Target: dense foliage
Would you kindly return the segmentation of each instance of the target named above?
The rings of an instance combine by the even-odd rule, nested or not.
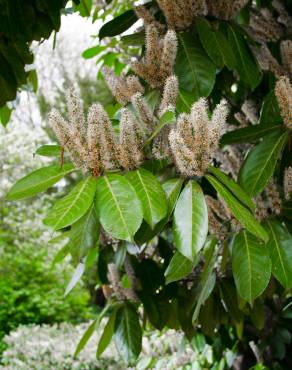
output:
[[[68,113],[66,119],[55,109],[49,114],[49,121],[59,143],[38,148],[38,154],[56,158],[50,165],[40,168],[21,179],[12,187],[7,196],[11,200],[18,200],[33,196],[47,189],[66,176],[77,184],[66,196],[56,201],[44,220],[45,225],[68,236],[68,242],[58,255],[58,260],[70,254],[77,269],[65,292],[70,293],[86,269],[94,264],[98,267],[98,284],[102,287],[108,302],[102,314],[91,324],[78,345],[76,355],[80,352],[105,315],[109,318],[97,347],[98,358],[114,336],[117,349],[127,363],[135,363],[141,350],[143,330],[148,327],[182,330],[190,341],[202,331],[218,351],[218,358],[222,357],[229,341],[235,342],[237,355],[233,364],[235,368],[246,369],[258,363],[273,369],[291,368],[291,297],[292,275],[291,199],[292,181],[291,130],[292,126],[291,39],[292,20],[288,12],[290,1],[166,1],[159,0],[128,10],[104,25],[99,32],[100,39],[117,36],[130,28],[141,17],[145,26],[133,34],[116,38],[114,44],[104,44],[87,51],[87,57],[100,54],[107,59],[106,52],[112,47],[120,52],[111,54],[114,66],[125,50],[118,47],[126,41],[128,54],[135,57],[128,66],[119,65],[118,71],[125,67],[120,77],[108,68],[103,69],[104,78],[118,104],[105,107],[98,103],[90,106],[86,119],[81,102],[74,88],[67,91]],[[212,367],[223,369],[232,366],[225,360]]]

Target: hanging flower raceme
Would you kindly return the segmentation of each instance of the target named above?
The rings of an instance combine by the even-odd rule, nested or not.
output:
[[[207,0],[209,14],[219,19],[228,20],[229,20],[235,16],[248,2],[248,0],[237,0],[233,1],[227,0],[216,0],[218,1],[211,0]]]
[[[259,221],[262,221],[271,215],[279,215],[281,211],[281,198],[275,180],[271,179],[262,194],[257,195],[255,198],[256,209],[255,213],[256,217]]]
[[[278,79],[284,75],[292,77],[292,65],[291,61],[292,55],[292,42],[289,40],[282,40],[280,46],[280,51],[282,64],[279,63],[277,59],[273,56],[268,47],[266,43],[263,43],[260,48],[252,47],[254,53],[262,69],[266,71],[271,71]]]
[[[108,115],[101,104],[95,104],[91,106],[88,113],[87,122],[85,122],[82,105],[75,91],[71,89],[67,95],[67,100],[69,116],[69,122],[65,121],[63,117],[55,110],[50,113],[49,118],[50,123],[62,147],[67,150],[71,159],[75,166],[85,171],[88,170],[97,176],[101,171],[117,168],[123,168],[128,169],[138,167],[143,158],[143,152],[140,137],[140,129],[137,124],[137,120],[122,112],[122,116],[120,124],[120,135],[117,139]]]
[[[273,0],[272,3],[272,5],[274,8],[278,13],[277,21],[283,25],[287,28],[288,34],[291,33],[292,27],[292,18],[289,14],[287,10],[286,10],[282,1],[280,0]]]
[[[224,100],[216,107],[211,120],[209,120],[207,106],[207,100],[202,98],[193,105],[190,114],[182,114],[178,117],[176,129],[171,130],[169,137],[169,141],[176,167],[182,175],[188,177],[204,175],[213,157],[215,152],[218,148],[220,138],[223,132],[228,112],[227,104]]]
[[[289,200],[292,194],[292,168],[291,166],[287,168],[286,167],[284,174],[284,189],[285,199],[288,200]]]
[[[194,17],[199,16],[207,15],[208,10],[207,7],[206,0],[195,0],[197,1],[189,0],[184,1],[176,0],[158,0],[158,4],[165,16],[169,29],[183,30],[187,28],[192,24]]]
[[[139,5],[134,8],[135,14],[136,12],[137,17],[143,20],[145,26],[152,25],[160,32],[158,33],[163,33],[165,29],[165,25],[162,24],[158,22],[150,11],[143,5]]]
[[[251,13],[249,25],[250,29],[250,33],[253,37],[255,39],[259,42],[273,42],[277,41],[282,37],[283,33],[283,29],[279,23],[275,20],[272,14],[269,9],[265,8],[261,8],[260,11],[255,10]]]
[[[176,33],[171,30],[167,31],[164,37],[160,37],[158,29],[152,24],[146,26],[146,48],[145,55],[141,60],[132,62],[131,66],[134,72],[148,83],[152,88],[163,86],[168,76],[172,74],[177,51],[177,40]]]
[[[144,93],[144,89],[139,81],[138,77],[133,75],[127,76],[117,76],[111,68],[107,67],[103,67],[103,74],[106,82],[113,95],[116,99],[121,105],[125,105],[131,101],[131,97],[135,94],[139,92],[140,93]]]
[[[283,76],[277,81],[275,89],[275,93],[283,120],[285,125],[288,129],[292,129],[292,87],[288,77]]]

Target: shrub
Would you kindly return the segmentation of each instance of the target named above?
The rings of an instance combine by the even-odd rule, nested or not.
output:
[[[21,249],[14,245],[0,238],[1,248],[0,271],[0,339],[6,333],[14,329],[21,324],[29,324],[33,323],[37,324],[46,323],[51,324],[66,321],[75,322],[79,322],[91,316],[88,308],[89,294],[81,285],[76,290],[76,294],[64,298],[64,292],[70,278],[71,268],[65,272],[56,267],[52,268],[48,262],[48,253],[40,245],[37,251],[36,246],[31,244],[23,244]]]

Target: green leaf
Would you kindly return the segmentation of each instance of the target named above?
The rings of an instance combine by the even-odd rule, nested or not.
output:
[[[81,218],[77,222],[73,224],[70,231],[69,240],[70,249],[71,253],[76,261],[78,261],[87,255],[89,251],[95,247],[98,241],[99,237],[99,226],[96,213],[93,204],[88,212]]]
[[[292,200],[288,201],[282,202],[281,215],[290,220],[292,220]]]
[[[133,34],[121,36],[121,42],[128,46],[138,46],[140,47],[144,45],[145,41],[145,32],[143,29],[142,31],[133,33]]]
[[[89,326],[81,338],[78,344],[74,354],[74,357],[77,357],[79,353],[80,353],[96,330],[97,325],[100,321],[99,318],[96,318]]]
[[[35,153],[41,156],[52,157],[57,157],[61,155],[61,146],[59,145],[43,145],[37,149]]]
[[[105,326],[102,334],[99,340],[98,347],[97,345],[96,358],[98,359],[110,343],[114,333],[115,324],[116,316],[116,310],[114,310],[111,314],[106,325]]]
[[[225,65],[231,70],[235,68],[236,62],[235,57],[229,43],[222,32],[218,30],[212,29],[209,22],[204,18],[196,18],[196,25],[200,40],[204,48],[208,55],[217,66],[222,68]]]
[[[143,213],[141,203],[133,187],[125,177],[117,174],[109,174],[101,177],[97,182],[97,190],[96,207],[100,222],[106,232],[118,239],[133,241],[133,236],[139,228],[143,219]]]
[[[7,123],[9,122],[12,110],[6,105],[5,105],[1,107],[0,108],[0,121],[3,126],[6,127]]]
[[[178,252],[175,252],[164,274],[164,275],[166,279],[166,284],[183,279],[183,278],[191,273],[193,269],[194,265],[190,260]]]
[[[127,303],[119,309],[116,316],[115,325],[115,331],[114,335],[116,346],[118,350],[125,362],[129,364],[133,364],[136,360],[141,352],[142,342],[142,331],[140,326],[138,313],[132,305]]]
[[[78,355],[85,346],[91,337],[103,318],[107,313],[110,309],[117,310],[120,305],[120,303],[116,303],[114,304],[110,304],[105,306],[101,313],[99,315],[90,325],[81,338],[78,344],[73,357],[77,357]]]
[[[91,205],[92,205],[96,190],[96,179],[89,176],[77,184],[69,194],[55,203],[52,209],[44,220],[44,224],[51,227],[55,230],[57,230],[65,227],[71,225],[78,220],[87,212]]]
[[[102,46],[98,45],[87,49],[82,53],[82,57],[86,59],[88,59],[92,58],[96,56],[106,49],[106,46]]]
[[[274,91],[272,90],[265,98],[263,102],[260,114],[259,124],[267,126],[271,125],[273,126],[276,124],[281,124],[283,120],[281,116],[280,111],[276,97]]]
[[[187,91],[183,89],[179,89],[179,90],[176,107],[178,112],[181,113],[185,112],[188,113],[190,112],[191,108],[191,107],[196,100],[196,99],[193,94],[193,93]]]
[[[175,71],[180,83],[180,87],[190,92],[192,92],[196,100],[203,96],[207,97],[211,92],[215,83],[216,67],[207,55],[196,38],[191,32],[187,32],[183,33],[178,33],[179,46],[176,60]]]
[[[248,231],[266,242],[268,241],[268,235],[264,228],[261,226],[248,209],[243,206],[217,179],[210,175],[205,175],[207,179],[216,190],[226,203],[228,207],[234,216]]]
[[[57,265],[55,264],[61,263],[70,252],[70,247],[68,243],[67,243],[55,254],[52,262],[52,266]]]
[[[205,247],[204,260],[205,260],[204,267],[201,274],[200,285],[200,291],[192,318],[192,323],[194,324],[198,318],[201,307],[205,302],[212,292],[215,285],[216,279],[216,275],[213,270],[214,270],[214,266],[216,262],[217,257],[217,253],[216,248],[217,243],[216,239],[212,238],[207,240]]]
[[[172,178],[163,183],[162,187],[166,195],[166,196],[168,203],[168,216],[169,218],[174,209],[180,193],[183,184],[183,180],[179,178]]]
[[[209,170],[218,180],[230,190],[233,195],[252,211],[254,211],[256,207],[255,206],[253,202],[247,193],[235,182],[226,175],[220,170],[219,169],[212,166],[211,167],[210,165]]]
[[[242,298],[252,304],[253,300],[263,293],[269,282],[271,274],[271,261],[267,247],[260,243],[258,239],[246,231],[239,232],[241,233],[236,234],[232,242],[232,269],[238,293]]]
[[[52,165],[38,169],[32,172],[15,183],[10,190],[7,195],[7,200],[15,200],[24,199],[35,195],[45,190],[53,185],[62,179],[66,175],[74,171],[74,166],[70,164],[64,164],[62,168],[58,165]]]
[[[281,284],[287,289],[292,286],[292,237],[288,230],[283,226],[281,222],[275,219],[267,220],[266,225],[269,235],[269,241],[267,244],[267,248],[269,249],[272,262],[272,273]]]
[[[100,40],[105,37],[112,37],[118,35],[119,35],[130,28],[138,19],[134,11],[133,10],[129,10],[116,17],[102,26],[99,32],[99,36]]]
[[[234,54],[236,62],[236,69],[239,74],[241,79],[246,83],[251,86],[252,89],[255,89],[260,83],[262,78],[262,74],[255,59],[248,46],[244,38],[238,31],[235,27],[230,24],[227,25],[228,33],[228,40]]]
[[[153,132],[150,137],[146,139],[144,146],[146,146],[150,144],[153,139],[154,138],[160,133],[164,126],[165,126],[168,124],[175,124],[176,120],[176,117],[175,112],[171,111],[166,111],[159,120],[159,122],[157,126],[155,128]]]
[[[89,17],[91,13],[92,4],[92,0],[80,0],[80,1],[79,5],[75,6],[76,11],[80,11],[79,12],[82,17]]]
[[[204,244],[208,233],[208,214],[207,207],[202,189],[200,187],[195,181],[190,180],[180,195],[174,211],[174,223],[173,227],[174,241],[175,245],[179,252],[191,261],[194,262],[197,254],[200,251]]]
[[[36,93],[38,88],[38,79],[36,70],[31,70],[30,72],[29,70],[28,77],[28,81],[31,85],[34,93]]]
[[[66,288],[64,295],[66,297],[71,291],[79,281],[81,278],[85,270],[85,266],[84,263],[79,263],[76,268],[72,277],[69,283]]]
[[[162,187],[156,177],[150,172],[142,168],[135,171],[133,171],[127,174],[127,177],[134,188],[140,200],[142,205],[144,218],[149,225],[153,229],[156,224],[166,216],[168,207],[165,193]]]
[[[151,239],[161,231],[168,222],[172,214],[178,198],[183,182],[180,178],[174,178],[165,182],[162,186],[166,195],[168,206],[167,216],[157,224],[153,231],[150,227],[146,222],[143,222],[139,230],[135,236],[135,242],[139,245],[143,244]]]
[[[200,39],[201,42],[206,52],[216,65],[222,68],[224,64],[223,56],[221,52],[220,47],[219,41],[216,36],[217,32],[216,32],[211,28],[210,23],[205,19],[200,17],[196,19],[196,26]]]
[[[245,127],[228,132],[221,137],[220,146],[223,146],[231,144],[242,143],[251,143],[257,141],[261,138],[266,136],[271,133],[282,130],[282,126],[278,124],[274,125],[273,124],[269,125],[260,125],[259,124],[249,127]]]
[[[282,149],[287,140],[288,136],[287,132],[282,133],[277,133],[264,137],[263,141],[252,149],[245,160],[239,174],[239,182],[249,195],[253,196],[262,191],[268,182],[271,176],[273,175],[277,160]]]

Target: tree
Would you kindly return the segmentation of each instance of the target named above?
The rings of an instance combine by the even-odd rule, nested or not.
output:
[[[102,318],[107,314],[108,322],[97,348],[97,356],[101,355],[113,336],[121,356],[130,364],[135,362],[141,350],[142,331],[150,326],[162,331],[165,326],[183,331],[190,341],[198,331],[204,333],[219,351],[213,365],[228,368],[228,361],[222,356],[227,342],[235,345],[238,356],[233,363],[234,368],[245,369],[256,364],[277,369],[291,367],[289,356],[291,337],[292,238],[291,233],[291,103],[292,97],[290,56],[292,45],[290,40],[292,20],[287,10],[290,2],[208,1],[160,1],[130,9],[103,25],[99,33],[100,39],[119,35],[134,25],[139,17],[144,21],[144,29],[117,39],[135,47],[145,40],[139,48],[139,56],[119,76],[110,68],[103,68],[103,75],[117,102],[106,110],[100,103],[90,106],[86,119],[81,102],[74,88],[67,91],[68,117],[66,121],[56,109],[49,114],[49,121],[60,144],[40,148],[37,153],[56,157],[52,164],[31,173],[17,182],[6,195],[9,200],[25,199],[45,190],[66,176],[78,179],[76,186],[63,198],[57,201],[43,222],[55,231],[68,233],[69,240],[61,254],[71,254],[77,269],[65,293],[70,292],[90,264],[97,263],[100,283],[108,300],[105,310],[91,325],[80,342],[76,354],[82,349]],[[107,49],[104,45],[86,52],[92,57]]]

